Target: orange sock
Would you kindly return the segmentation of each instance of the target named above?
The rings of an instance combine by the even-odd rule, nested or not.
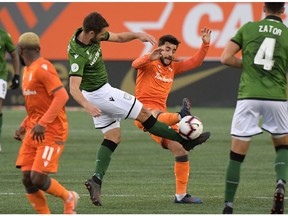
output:
[[[42,214],[50,214],[50,212],[44,192],[42,190],[38,190],[37,192],[29,194],[26,194],[27,197],[33,207],[37,213]]]
[[[171,125],[169,126],[177,124],[179,121],[179,114],[177,113],[170,113],[166,112],[164,113],[160,113],[157,118],[158,120],[159,121],[168,124],[166,125]]]
[[[70,192],[65,188],[56,180],[52,178],[49,179],[51,179],[51,183],[50,187],[46,190],[46,192],[54,196],[59,197],[64,201],[67,201],[70,196]]]
[[[189,161],[183,162],[179,162],[175,161],[174,167],[174,171],[176,179],[176,194],[185,194],[187,191],[188,177],[189,179],[190,166]]]

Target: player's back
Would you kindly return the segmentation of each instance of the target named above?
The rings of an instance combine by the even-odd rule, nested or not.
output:
[[[280,19],[274,16],[268,16],[263,20],[256,22],[249,22],[243,26],[232,40],[239,44],[242,49],[242,55],[243,71],[241,79],[238,97],[239,99],[248,98],[282,100],[286,100],[287,96],[286,95],[286,72],[288,64],[288,28],[282,23]]]

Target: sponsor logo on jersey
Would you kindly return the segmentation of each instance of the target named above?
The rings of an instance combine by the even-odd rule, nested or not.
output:
[[[131,95],[127,93],[125,93],[124,96],[125,99],[130,100],[132,99],[132,95]]]
[[[93,60],[92,59],[92,63],[91,61],[90,64],[92,66],[95,64],[99,57],[100,56],[101,48],[99,48],[95,54],[95,56]],[[90,60],[90,58],[88,59]]]
[[[38,93],[34,90],[31,90],[27,89],[26,91],[26,88],[23,92],[23,95],[27,96],[31,95],[35,95]]]
[[[173,82],[173,79],[171,78],[167,78],[164,76],[160,76],[162,75],[158,72],[156,72],[156,74],[154,78],[164,82],[169,83]]]
[[[79,69],[79,65],[77,63],[73,63],[71,66],[71,71],[73,72],[77,72]]]

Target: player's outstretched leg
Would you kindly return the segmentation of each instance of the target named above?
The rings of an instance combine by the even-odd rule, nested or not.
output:
[[[277,184],[274,194],[274,199],[273,206],[271,210],[271,214],[284,214],[284,200],[285,188],[284,184]]]
[[[196,146],[201,144],[207,141],[209,138],[211,134],[210,132],[205,132],[203,133],[197,138],[193,140],[188,140],[181,143],[186,151],[190,151],[191,150]]]
[[[191,115],[190,111],[191,107],[191,103],[188,98],[183,98],[182,107],[179,113],[181,117],[182,118],[186,116]]]
[[[101,184],[102,182],[97,177],[93,176],[92,179],[89,179],[85,181],[85,185],[90,194],[90,198],[93,204],[97,206],[102,206],[101,199]]]

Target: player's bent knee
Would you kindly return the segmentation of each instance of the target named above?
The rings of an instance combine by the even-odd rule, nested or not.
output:
[[[151,111],[143,106],[140,113],[139,114],[136,120],[140,121],[142,123],[146,121],[151,115]]]

